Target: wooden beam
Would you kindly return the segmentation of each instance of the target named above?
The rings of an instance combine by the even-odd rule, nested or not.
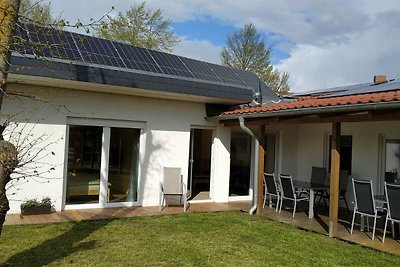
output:
[[[259,142],[258,151],[259,149],[258,158],[258,195],[257,210],[257,214],[262,215],[264,212],[263,206],[264,188],[263,184],[265,157],[265,126],[263,125],[259,125],[258,128],[258,136]]]
[[[341,126],[340,122],[332,123],[332,131],[331,154],[331,167],[330,174],[331,172],[330,183],[330,192],[329,215],[329,236],[332,237],[336,236],[337,232],[338,222],[338,217],[339,195],[339,183],[340,161],[340,144]]]
[[[357,122],[380,121],[389,121],[400,120],[400,110],[395,110],[391,111],[387,110],[386,112],[359,112],[351,114],[338,114],[334,113],[318,114],[299,116],[290,116],[270,117],[248,118],[246,120],[246,125],[281,125],[296,124],[319,123],[324,123],[347,122]],[[225,126],[235,126],[239,125],[237,120],[226,120],[221,122],[223,122]]]

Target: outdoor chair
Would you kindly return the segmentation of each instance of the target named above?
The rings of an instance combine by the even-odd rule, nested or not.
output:
[[[179,196],[179,204],[181,205],[183,199],[183,206],[184,212],[186,212],[187,204],[187,190],[186,186],[183,182],[183,177],[181,173],[181,168],[164,167],[164,173],[163,180],[160,184],[160,201],[159,210],[161,211],[163,207],[167,204],[166,196]]]
[[[294,217],[296,211],[297,203],[297,202],[304,201],[309,201],[309,196],[307,197],[301,197],[300,194],[303,193],[309,194],[308,192],[304,191],[295,191],[293,184],[292,177],[289,175],[279,174],[279,178],[281,187],[282,188],[281,199],[280,205],[279,212],[281,212],[283,200],[286,199],[290,200],[294,202],[293,214],[292,217]]]
[[[387,225],[389,219],[392,223],[392,235],[394,231],[394,222],[400,223],[400,185],[387,183],[385,181],[385,193],[387,201],[387,212],[382,242],[384,242],[386,233]]]
[[[366,216],[367,222],[367,226],[369,217],[373,217],[374,219],[373,231],[372,236],[372,240],[374,240],[375,233],[376,227],[376,219],[382,217],[378,213],[378,209],[376,208],[373,191],[372,180],[359,180],[352,178],[353,189],[355,204],[352,221],[351,230],[351,234],[353,233],[354,223],[356,214],[360,214],[362,216]],[[363,228],[363,225],[360,226]],[[369,226],[368,229],[369,231]]]
[[[349,208],[346,197],[348,180],[349,173],[348,175],[348,170],[340,170],[339,177],[339,202],[341,198],[342,199],[344,200],[348,213],[350,211]]]
[[[317,167],[313,166],[312,169],[310,183],[323,185],[325,184],[326,176],[326,168],[322,167]],[[316,197],[319,196],[319,199],[318,204],[319,204],[322,198],[326,207],[326,199],[328,198],[328,194],[327,190],[317,190],[319,191],[315,191],[315,198],[314,198],[316,201]]]
[[[348,171],[346,170],[340,170],[339,177],[339,202],[341,198],[342,199],[344,200],[348,213],[350,211],[349,208],[346,197],[348,180]],[[329,202],[330,195],[327,190],[326,193],[327,194],[321,195],[323,196],[319,199],[318,204],[320,203],[321,199],[324,199],[324,204],[326,205],[325,199],[328,199]]]
[[[273,173],[264,173],[264,178],[263,176],[264,182],[264,198],[263,207],[264,209],[266,202],[267,198],[267,194],[269,197],[269,201],[270,207],[272,204],[272,197],[277,197],[276,210],[277,213],[280,201],[280,192],[275,178],[275,174]]]

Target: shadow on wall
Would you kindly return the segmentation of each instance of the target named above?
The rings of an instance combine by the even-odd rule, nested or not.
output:
[[[157,193],[159,190],[159,183],[162,179],[162,169],[166,163],[171,160],[167,158],[172,154],[167,149],[164,144],[168,143],[168,140],[154,140],[154,135],[150,129],[146,131],[145,151],[143,159],[141,159],[140,164],[141,168],[140,173],[140,182],[138,186],[139,190],[139,194],[138,195],[141,202],[148,197],[145,193],[145,188],[149,188],[148,184],[151,183],[156,186]],[[152,192],[148,192],[148,194],[152,194]],[[140,206],[144,203],[139,203]]]
[[[84,240],[94,232],[110,223],[113,220],[101,220],[94,223],[90,221],[74,222],[72,228],[54,238],[47,240],[40,244],[34,247],[21,252],[14,255],[7,260],[4,266],[30,266],[34,267],[47,265],[57,260],[62,259],[78,251],[89,250],[94,248],[96,244],[96,240],[81,242]]]

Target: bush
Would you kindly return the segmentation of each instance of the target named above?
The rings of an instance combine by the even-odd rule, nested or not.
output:
[[[52,202],[50,198],[48,197],[43,197],[41,201],[39,202],[36,198],[34,199],[29,199],[25,201],[21,204],[21,209],[33,207],[50,206],[52,206]]]

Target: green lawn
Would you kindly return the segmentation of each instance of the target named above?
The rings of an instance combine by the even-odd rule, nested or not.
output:
[[[317,265],[342,266],[364,266],[368,265],[391,266],[400,266],[400,257],[398,257],[336,240],[315,233],[303,231],[292,226],[237,212],[221,212],[217,213],[191,213],[179,215],[146,217],[53,224],[20,226],[6,226],[0,239],[0,265],[11,266],[73,265],[78,266],[266,266],[270,265],[301,266]]]

